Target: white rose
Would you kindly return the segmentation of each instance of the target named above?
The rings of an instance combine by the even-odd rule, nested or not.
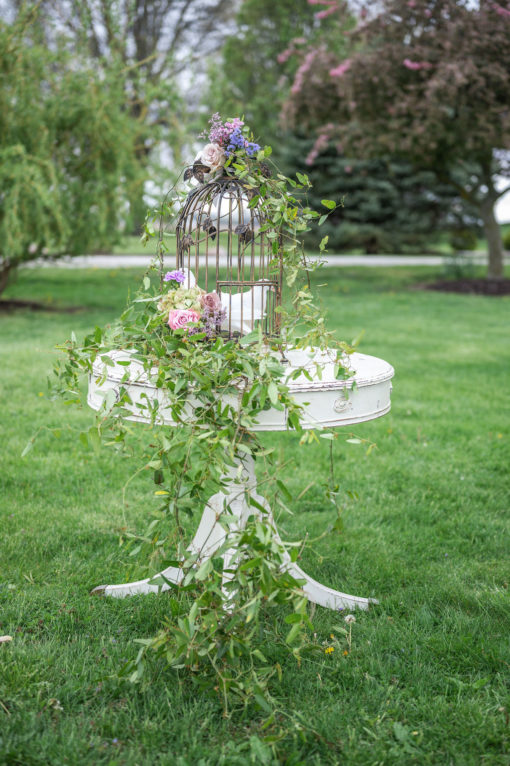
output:
[[[224,164],[226,159],[224,150],[217,144],[211,143],[204,147],[200,154],[200,160],[206,165],[210,167],[213,172],[219,170]]]

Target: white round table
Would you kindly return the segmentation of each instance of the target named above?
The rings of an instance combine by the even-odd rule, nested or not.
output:
[[[380,417],[390,410],[391,380],[395,372],[391,365],[376,357],[355,353],[345,360],[353,375],[345,380],[335,380],[335,359],[327,352],[287,349],[285,353],[287,385],[294,398],[303,408],[302,427],[308,429],[354,425]],[[223,478],[224,490],[211,497],[204,510],[195,535],[187,551],[197,556],[197,567],[213,555],[228,540],[228,536],[242,529],[250,516],[257,512],[246,500],[248,494],[267,511],[266,519],[273,528],[275,541],[281,542],[271,511],[266,500],[256,492],[257,485],[252,457],[244,454],[239,461]],[[121,388],[129,394],[131,404],[126,405],[126,419],[150,423],[148,407],[158,403],[157,419],[160,424],[176,427],[165,391],[156,387],[142,365],[130,351],[113,351],[96,359],[89,379],[88,404],[96,410],[116,399]],[[306,574],[286,553],[284,567],[302,584],[303,592],[310,601],[332,609],[357,608],[365,609],[377,600],[349,595],[324,586]],[[118,597],[164,591],[183,580],[184,570],[178,567],[169,567],[155,576],[131,583],[97,586],[91,593]],[[287,431],[286,412],[271,408],[260,413],[252,431]],[[195,400],[190,392],[182,419],[192,422]],[[218,520],[227,506],[234,520],[228,531]],[[223,555],[225,571],[237,555],[233,546]],[[289,378],[297,368],[306,368],[308,374],[301,374],[294,381]],[[240,397],[230,394],[221,398],[235,406]]]

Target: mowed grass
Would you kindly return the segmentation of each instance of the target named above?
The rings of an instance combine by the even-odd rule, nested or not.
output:
[[[274,724],[262,730],[263,713],[223,718],[220,701],[203,697],[179,676],[156,664],[149,668],[146,685],[136,687],[115,677],[121,664],[138,652],[134,639],[153,635],[169,610],[169,594],[113,600],[90,597],[89,589],[101,583],[125,581],[144,574],[143,561],[133,560],[119,543],[124,529],[142,532],[157,501],[149,475],[138,476],[122,504],[122,487],[138,466],[137,455],[120,461],[104,448],[97,456],[81,447],[76,433],[92,424],[92,413],[48,401],[43,395],[58,342],[116,318],[141,273],[134,270],[24,271],[8,295],[84,308],[75,314],[20,311],[0,317],[1,389],[0,634],[10,634],[14,641],[0,645],[0,764],[162,764],[184,766],[223,764],[456,764],[506,764],[510,763],[508,678],[510,628],[508,523],[510,476],[510,300],[433,293],[415,289],[414,284],[437,276],[431,269],[327,269],[321,276],[327,321],[347,341],[366,330],[360,351],[385,358],[395,366],[392,413],[351,430],[378,445],[367,457],[365,446],[346,443],[351,429],[340,430],[334,446],[335,474],[345,494],[344,531],[320,537],[336,517],[323,492],[328,478],[328,443],[302,448],[293,434],[264,434],[264,442],[277,445],[285,464],[280,474],[294,497],[291,514],[278,519],[285,538],[314,540],[303,553],[303,566],[321,581],[350,594],[378,597],[380,604],[356,615],[350,650],[338,627],[343,616],[317,607],[312,617],[318,642],[335,647],[332,654],[283,663],[283,679],[272,688],[280,703]],[[59,439],[45,432],[24,460],[19,457],[30,436],[41,426],[65,426]]]

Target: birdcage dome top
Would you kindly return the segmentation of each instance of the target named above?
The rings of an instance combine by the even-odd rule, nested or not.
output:
[[[178,233],[188,234],[192,231],[200,228],[206,233],[214,237],[220,230],[246,234],[247,230],[243,232],[235,231],[238,226],[249,225],[252,230],[253,234],[266,218],[262,210],[262,206],[256,190],[238,178],[224,174],[190,191],[179,215],[176,228]],[[217,231],[212,231],[213,224]]]

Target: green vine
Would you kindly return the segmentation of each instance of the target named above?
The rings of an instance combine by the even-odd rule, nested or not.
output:
[[[282,359],[282,344],[298,348],[336,349],[339,359],[354,348],[338,340],[325,328],[324,313],[311,293],[309,274],[321,265],[307,261],[300,238],[317,218],[320,226],[337,204],[324,199],[324,215],[311,210],[306,201],[309,179],[300,173],[292,180],[276,170],[268,177],[271,149],[267,146],[252,157],[241,149],[226,164],[226,170],[239,178],[267,221],[262,230],[272,242],[275,269],[281,257],[288,296],[280,311],[281,339],[265,338],[260,331],[239,340],[217,337],[208,340],[201,331],[191,335],[186,329],[171,331],[161,320],[158,303],[163,298],[162,265],[172,236],[166,229],[179,207],[179,193],[172,189],[159,208],[148,213],[143,239],[157,241],[156,256],[133,300],[116,323],[105,329],[97,328],[79,344],[74,337],[59,348],[66,354],[56,364],[52,393],[68,402],[83,404],[82,378],[93,374],[93,362],[100,357],[106,366],[113,364],[107,352],[126,349],[140,363],[152,384],[164,392],[176,428],[161,426],[156,401],[145,402],[146,426],[132,424],[127,369],[116,394],[108,392],[91,428],[80,437],[95,449],[101,443],[122,454],[141,433],[143,445],[140,470],[149,468],[160,504],[143,535],[127,535],[132,552],[140,555],[153,572],[170,564],[183,569],[181,585],[172,586],[168,617],[155,637],[139,639],[140,653],[121,670],[134,682],[145,682],[148,664],[158,658],[185,680],[218,696],[226,716],[239,707],[257,706],[269,715],[274,707],[270,681],[281,676],[285,652],[290,652],[299,663],[303,652],[315,651],[306,600],[298,584],[283,567],[286,552],[296,561],[303,543],[285,546],[274,537],[271,518],[259,496],[240,485],[254,511],[244,530],[235,531],[231,509],[226,502],[217,519],[231,535],[211,558],[202,563],[185,547],[183,529],[185,517],[200,513],[211,496],[225,489],[225,475],[248,456],[265,465],[268,483],[287,493],[279,478],[273,450],[265,448],[252,429],[260,413],[270,407],[286,411],[287,427],[300,435],[302,443],[319,441],[315,432],[301,427],[302,410],[289,391]],[[339,509],[339,489],[331,472],[329,498]],[[234,546],[239,553],[226,567],[222,557]],[[186,405],[192,393],[195,403],[192,423],[188,419]],[[349,375],[339,362],[338,377]],[[326,248],[327,238],[321,242],[321,252]],[[309,373],[301,368],[296,375]]]

